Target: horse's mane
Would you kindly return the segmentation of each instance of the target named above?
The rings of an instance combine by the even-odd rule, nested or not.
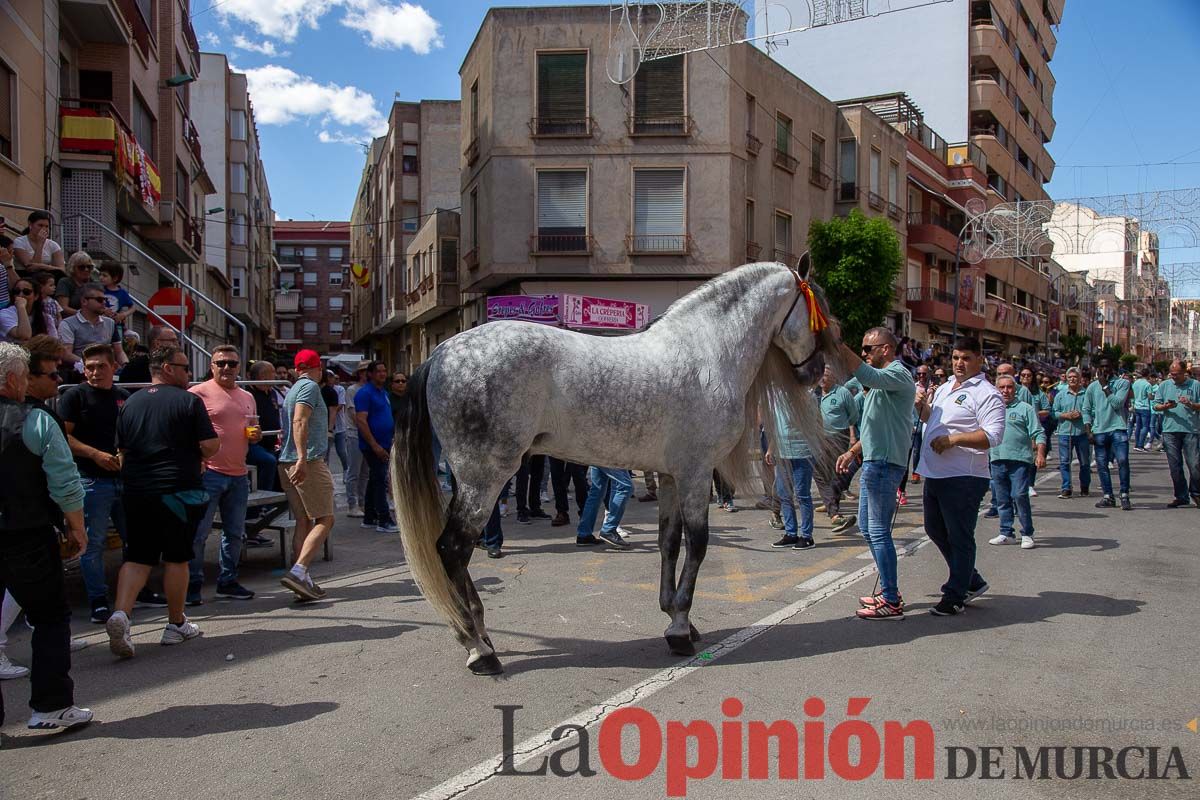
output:
[[[753,287],[765,277],[784,267],[780,264],[769,262],[759,262],[738,267],[716,276],[674,302],[660,315],[655,318],[646,329],[657,324],[709,308],[715,305],[727,309],[731,307]]]

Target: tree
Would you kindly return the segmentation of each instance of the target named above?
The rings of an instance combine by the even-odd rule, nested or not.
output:
[[[814,220],[809,229],[809,247],[812,264],[812,277],[824,290],[833,314],[839,318],[844,341],[857,345],[867,329],[883,324],[895,296],[894,283],[903,263],[898,238],[891,224],[884,218],[867,218],[856,208],[848,217],[836,217],[825,222]]]
[[[1119,359],[1121,367],[1127,371],[1131,371],[1135,368],[1137,360],[1136,354],[1130,353],[1122,354]]]
[[[1116,344],[1103,345],[1096,354],[1096,361],[1107,359],[1114,364],[1119,363],[1124,353],[1123,348]]]
[[[1169,372],[1170,360],[1163,359],[1165,360],[1157,360],[1152,363],[1153,370],[1159,375],[1165,375]]]
[[[1089,341],[1089,337],[1078,334],[1067,334],[1061,338],[1061,348],[1067,360],[1077,365],[1087,352],[1087,345]]]

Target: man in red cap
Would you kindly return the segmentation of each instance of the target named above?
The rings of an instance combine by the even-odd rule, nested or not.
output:
[[[282,417],[282,440],[278,468],[281,484],[287,496],[296,525],[293,547],[294,565],[280,582],[303,600],[318,600],[325,596],[325,591],[312,581],[307,569],[330,533],[334,522],[334,485],[325,458],[328,447],[328,415],[318,382],[324,370],[317,351],[305,348],[296,355],[294,364],[299,376],[286,395]]]

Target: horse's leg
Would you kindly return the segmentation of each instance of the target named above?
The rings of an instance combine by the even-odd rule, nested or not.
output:
[[[461,604],[460,612],[464,633],[458,635],[458,639],[468,652],[468,667],[474,674],[491,675],[502,673],[503,669],[483,626],[483,606],[467,569],[476,542],[481,534],[499,489],[489,487],[482,493],[459,481],[459,492],[452,501],[448,510],[446,525],[437,544],[445,569],[458,594]],[[481,505],[483,496],[493,496],[486,506]]]
[[[661,610],[670,616],[676,591],[676,576],[677,562],[681,544],[683,528],[675,482],[671,476],[660,473],[660,479],[657,493],[659,506],[659,544],[661,559],[660,594],[659,601]]]
[[[679,655],[692,655],[696,651],[693,643],[700,635],[690,623],[689,618],[698,572],[706,553],[709,535],[708,520],[708,481],[710,475],[706,473],[689,480],[676,479],[676,489],[683,530],[686,537],[686,550],[684,562],[669,610],[672,620],[665,632],[665,637],[672,653]]]

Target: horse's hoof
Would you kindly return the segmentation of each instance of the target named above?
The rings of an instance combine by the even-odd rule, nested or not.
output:
[[[467,665],[473,674],[480,675],[498,675],[504,672],[501,662],[494,653],[480,657]]]
[[[691,635],[678,636],[680,635],[666,635],[665,638],[667,642],[671,653],[675,655],[686,656],[692,656],[696,653]]]
[[[690,632],[690,637],[692,642],[696,642],[701,640],[701,635],[694,625],[689,624]]]

